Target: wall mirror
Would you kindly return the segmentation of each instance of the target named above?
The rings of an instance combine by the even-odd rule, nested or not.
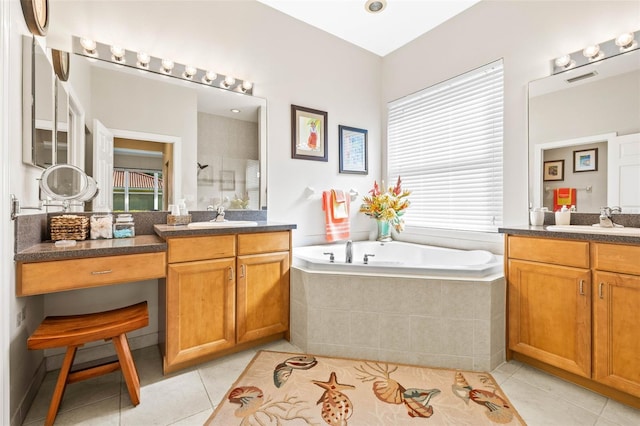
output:
[[[91,206],[92,210],[165,210],[168,205],[186,197],[188,206],[201,210],[222,204],[229,209],[257,210],[266,208],[266,100],[174,78],[75,54],[70,57],[69,94],[81,105],[87,130],[84,170],[98,182],[100,193]],[[104,185],[107,180],[113,185]]]
[[[67,201],[74,200],[84,202],[90,200],[96,195],[97,189],[95,181],[91,177],[86,175],[82,170],[75,166],[64,164],[60,164],[49,167],[44,170],[40,180],[40,187],[42,191],[49,199],[57,201]]]
[[[546,206],[553,210],[554,196],[559,188],[575,189],[577,211],[585,213],[597,213],[602,205],[624,205],[623,213],[640,213],[640,152],[640,50],[635,50],[529,83],[529,201],[533,207]]]

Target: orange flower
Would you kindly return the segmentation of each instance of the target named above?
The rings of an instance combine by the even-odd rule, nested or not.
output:
[[[407,190],[403,190],[401,184],[401,179],[399,176],[395,187],[390,187],[383,193],[375,180],[373,189],[369,191],[369,195],[363,196],[363,203],[360,207],[359,211],[373,218],[390,222],[399,233],[404,229],[404,218],[403,220],[404,210],[409,207],[410,203],[407,197],[412,193]]]

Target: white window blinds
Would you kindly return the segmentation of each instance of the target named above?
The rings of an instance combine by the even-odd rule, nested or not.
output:
[[[412,191],[410,198],[411,204],[404,217],[408,226],[477,231],[495,231],[502,224],[503,164],[503,63],[499,60],[388,104],[388,145],[387,149],[388,179],[392,183],[401,175],[404,188]]]

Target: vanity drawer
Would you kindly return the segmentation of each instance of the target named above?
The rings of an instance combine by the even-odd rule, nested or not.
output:
[[[216,236],[205,236],[191,237],[171,238],[167,240],[168,248],[168,263],[172,263],[222,258],[229,257],[235,257],[235,235],[220,235]]]
[[[290,250],[290,235],[289,231],[278,232],[243,234],[238,235],[238,254],[240,255],[264,253],[288,251]]]
[[[589,242],[585,241],[573,241],[548,238],[540,238],[516,236],[508,236],[508,257],[511,258],[554,264],[585,268],[589,268]]]
[[[592,252],[594,269],[637,275],[640,275],[640,246],[636,246],[596,243],[592,243]]]
[[[24,296],[114,284],[132,282],[165,277],[165,252],[125,255],[62,260],[32,263],[17,263],[16,296]]]

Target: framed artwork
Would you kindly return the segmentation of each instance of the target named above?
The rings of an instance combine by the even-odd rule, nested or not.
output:
[[[339,173],[364,174],[368,174],[368,156],[367,152],[368,144],[368,130],[339,125]]]
[[[294,105],[292,105],[291,110],[292,158],[320,161],[328,161],[327,132],[328,127],[327,118],[327,112],[317,110]]]
[[[235,190],[235,171],[231,170],[221,170],[221,188],[223,191],[226,190]]]
[[[564,181],[564,160],[557,160],[553,161],[544,161],[543,180],[546,181]]]
[[[576,151],[573,152],[574,159],[573,164],[573,173],[580,172],[597,171],[597,158],[598,148],[592,148],[592,149]]]

